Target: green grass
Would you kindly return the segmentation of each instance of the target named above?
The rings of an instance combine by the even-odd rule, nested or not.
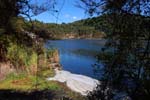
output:
[[[37,51],[36,53],[35,48],[29,47],[22,44],[18,44],[16,41],[16,38],[7,36],[9,37],[5,38],[0,37],[0,40],[4,42],[1,43],[5,43],[6,48],[7,50],[6,55],[6,59],[12,63],[10,64],[13,64],[12,68],[13,67],[15,72],[10,74],[6,76],[5,80],[1,80],[0,83],[0,90],[11,90],[15,91],[28,92],[32,91],[41,90],[41,91],[46,90],[55,91],[55,94],[58,95],[67,95],[68,97],[75,98],[71,100],[85,100],[83,99],[78,99],[81,98],[83,97],[79,94],[72,91],[68,88],[66,86],[64,83],[60,83],[55,81],[47,81],[46,78],[56,75],[53,69],[47,66],[49,65],[47,64],[51,63],[50,60],[51,57],[56,57],[54,56],[58,55],[58,51],[55,49],[51,49],[47,50],[43,48],[43,54],[37,56]],[[38,73],[37,78],[34,72],[36,72],[36,68],[38,67]],[[39,59],[39,63],[37,67],[37,65]],[[35,71],[34,69],[35,67]],[[32,72],[33,70],[33,74]]]
[[[70,98],[72,98],[72,100],[86,100],[86,97],[82,96],[78,93],[72,91],[63,83],[58,82],[54,81],[47,81],[46,78],[40,77],[36,77],[31,75],[21,74],[15,74],[11,73],[13,74],[9,74],[5,80],[1,81],[0,82],[0,90],[11,90],[23,92],[29,93],[27,92],[38,91],[36,90],[41,91],[46,90],[53,91],[55,95],[61,97],[59,96],[64,96],[64,95]]]
[[[49,69],[45,69],[40,71],[40,76],[45,77],[43,78],[53,77],[55,74],[54,70],[50,68]]]
[[[6,79],[0,82],[0,89],[7,89],[5,90],[10,89],[12,89],[22,91],[30,91],[36,89],[41,90],[48,89],[52,90],[56,90],[60,89],[60,87],[57,83],[56,85],[56,82],[51,81],[49,82],[45,80],[47,79],[43,78],[37,77],[31,75],[21,74],[11,74],[9,75],[8,75]]]

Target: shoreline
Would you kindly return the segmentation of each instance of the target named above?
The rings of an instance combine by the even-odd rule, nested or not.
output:
[[[80,94],[85,96],[90,92],[94,90],[99,83],[99,81],[95,79],[84,75],[74,74],[68,71],[55,69],[56,75],[54,77],[50,77],[45,80],[50,81],[57,81],[63,83],[65,83],[67,87],[69,87],[72,91],[80,93]]]
[[[99,37],[95,38],[63,38],[59,40],[68,40],[66,39],[71,40],[83,40],[81,39],[90,40],[100,40],[105,38]]]

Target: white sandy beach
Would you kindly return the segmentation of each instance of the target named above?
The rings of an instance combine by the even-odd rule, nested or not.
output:
[[[53,77],[48,78],[47,80],[50,80],[48,81],[52,80],[61,82],[65,82],[68,87],[72,90],[76,92],[81,93],[83,95],[87,95],[88,92],[91,91],[96,88],[96,87],[99,82],[98,80],[91,78],[87,76],[76,74],[71,73],[67,71],[61,70],[56,70],[56,75]]]

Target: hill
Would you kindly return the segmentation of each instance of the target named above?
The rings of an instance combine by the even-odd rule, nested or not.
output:
[[[101,17],[95,17],[82,20],[77,21],[70,23],[63,23],[59,24],[51,23],[44,23],[37,20],[32,21],[32,23],[31,23],[27,21],[25,25],[21,25],[24,26],[21,28],[26,28],[23,30],[30,30],[33,23],[34,28],[34,32],[32,33],[35,33],[41,37],[47,39],[63,39],[78,38],[76,39],[85,38],[101,38],[105,36],[105,32],[108,32],[109,26],[104,20],[104,16],[99,16]],[[24,19],[19,19],[20,21]],[[20,22],[19,23],[20,25]]]

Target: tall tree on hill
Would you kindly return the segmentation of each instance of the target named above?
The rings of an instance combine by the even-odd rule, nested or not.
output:
[[[148,0],[81,0],[81,5],[78,5],[83,8],[91,14],[106,14],[110,15],[106,17],[106,21],[107,19],[111,25],[112,29],[111,34],[107,35],[108,41],[106,44],[106,46],[103,50],[98,56],[98,60],[101,60],[104,65],[103,69],[104,73],[102,80],[104,81],[105,85],[103,84],[96,89],[93,93],[89,94],[89,99],[92,100],[109,100],[113,99],[113,94],[116,94],[122,92],[126,93],[131,99],[136,100],[149,100],[150,98],[150,63],[150,1]],[[107,50],[105,49],[108,48],[114,48],[114,50]],[[120,95],[117,99],[124,98],[124,94],[122,98]]]

